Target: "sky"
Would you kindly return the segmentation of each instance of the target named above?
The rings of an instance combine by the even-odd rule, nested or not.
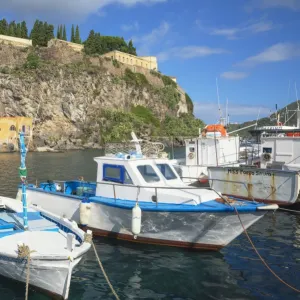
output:
[[[220,111],[224,117],[226,113],[226,103],[228,98],[228,112],[231,122],[242,122],[270,115],[270,111],[274,112],[276,103],[280,108],[295,100],[299,89],[300,96],[300,0],[127,0],[5,0],[1,5],[1,15],[9,21],[19,21],[26,20],[30,28],[36,18],[56,25],[66,24],[69,35],[72,24],[79,24],[82,40],[86,39],[91,28],[103,35],[123,36],[127,41],[132,39],[139,55],[157,56],[159,69],[164,74],[177,77],[177,83],[193,98],[195,115],[208,123],[215,122],[219,119]]]

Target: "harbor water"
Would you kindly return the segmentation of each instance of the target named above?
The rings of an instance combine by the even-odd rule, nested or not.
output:
[[[175,300],[212,299],[300,299],[300,295],[278,281],[263,265],[254,252],[244,235],[243,234],[220,252],[201,252],[189,251],[175,248],[136,244],[100,238],[94,239],[97,250],[106,271],[120,299],[171,299]],[[280,212],[270,213],[255,224],[248,231],[260,253],[279,276],[290,284],[300,289],[300,215]],[[76,179],[80,176],[89,181],[96,181],[96,164],[92,158],[102,154],[100,150],[90,150],[88,151],[74,151],[62,153],[29,153],[27,157],[28,178],[31,183],[44,180],[65,180]],[[114,299],[97,263],[92,249],[75,269],[73,274],[69,299],[75,300],[106,299]],[[17,153],[2,153],[0,157],[0,195],[15,197],[19,181],[18,176],[18,170],[20,159]],[[25,284],[15,282],[4,278],[0,278],[0,300],[24,299],[25,289]],[[48,297],[30,288],[29,299],[49,299]],[[178,157],[183,152],[177,149],[175,153]]]

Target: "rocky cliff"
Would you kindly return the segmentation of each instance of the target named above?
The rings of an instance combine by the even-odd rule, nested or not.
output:
[[[81,53],[76,52],[66,46],[35,49],[21,49],[6,45],[0,45],[0,116],[28,116],[34,118],[34,143],[35,147],[48,146],[55,149],[73,149],[98,147],[105,141],[124,138],[130,130],[142,130],[148,134],[156,134],[164,130],[162,125],[166,118],[176,118],[183,113],[188,113],[188,103],[182,92],[169,82],[160,74],[141,68],[134,73],[123,64],[99,57],[88,57]],[[144,115],[133,115],[132,109],[137,106],[147,111],[152,117],[147,119]]]

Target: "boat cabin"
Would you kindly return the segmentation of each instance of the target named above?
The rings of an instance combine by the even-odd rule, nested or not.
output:
[[[184,183],[176,171],[169,159],[147,158],[140,156],[138,157],[134,155],[121,154],[113,157],[104,156],[94,158],[98,165],[97,174],[97,181],[96,196],[128,200],[136,200],[156,202],[171,203],[199,204],[200,202],[212,200],[216,197],[216,193],[210,190],[193,190]]]
[[[211,135],[211,136],[206,134],[206,136],[201,136],[197,138],[190,139],[185,141],[186,153],[186,165],[189,166],[193,165],[210,166],[214,166],[230,164],[238,162],[239,158],[239,146],[240,142],[238,136],[233,136]]]

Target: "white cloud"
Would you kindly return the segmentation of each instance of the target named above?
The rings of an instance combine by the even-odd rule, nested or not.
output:
[[[285,8],[290,9],[295,11],[300,10],[300,1],[298,0],[252,0],[246,7],[247,10],[259,9],[276,8]]]
[[[300,56],[300,45],[289,43],[278,43],[266,49],[262,52],[254,56],[252,56],[237,64],[240,66],[252,67],[260,64],[276,62],[284,61],[289,60],[295,57]]]
[[[212,48],[205,46],[187,46],[185,47],[175,47],[159,53],[158,54],[157,56],[160,61],[165,61],[175,57],[178,58],[184,59],[188,59],[207,56],[215,54],[219,54],[230,53],[224,49],[220,48]]]
[[[260,115],[260,117],[268,116],[270,113],[270,108],[264,107],[255,106],[238,104],[229,102],[228,108],[228,112],[231,121],[242,120],[252,120],[257,118],[258,112]],[[213,102],[194,102],[194,113],[196,117],[202,119],[206,122],[217,122],[219,117],[219,113],[217,101]],[[225,116],[225,106],[221,104],[221,110],[223,113],[224,118]]]
[[[123,24],[121,27],[122,30],[125,31],[138,31],[139,29],[139,24],[136,20],[134,23],[130,24]]]
[[[223,72],[220,76],[225,79],[234,80],[238,80],[246,78],[248,75],[248,73],[242,72],[231,71],[227,72]]]
[[[137,46],[138,44],[139,54],[143,55],[147,55],[151,54],[151,48],[161,42],[163,39],[168,33],[170,29],[170,25],[167,21],[163,21],[158,28],[154,28],[151,32],[146,34],[142,36],[138,36],[132,37],[132,39]]]
[[[228,28],[217,28],[211,29],[209,30],[209,34],[214,35],[224,36],[229,39],[236,39],[240,37],[241,35],[250,33],[253,34],[264,32],[266,32],[274,29],[275,27],[273,23],[273,22],[261,19],[261,20],[253,22],[253,21],[247,23],[249,24],[240,25],[236,27]]]
[[[97,14],[99,10],[109,5],[116,4],[122,5],[128,7],[140,4],[152,4],[165,2],[168,0],[62,0],[1,0],[1,10],[4,11],[8,10],[13,12],[16,15],[22,16],[24,19],[29,18],[36,18],[47,17],[47,20],[53,21],[57,20],[61,21],[62,17],[72,20],[77,21],[84,19],[89,15],[94,13]]]

